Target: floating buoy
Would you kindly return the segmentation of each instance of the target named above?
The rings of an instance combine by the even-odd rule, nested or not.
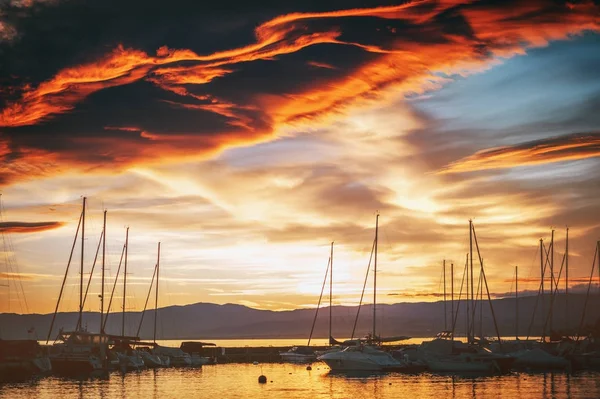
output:
[[[263,384],[267,382],[267,380],[266,376],[262,375],[261,374],[258,378],[258,383]]]
[[[312,371],[312,367],[310,365],[306,367],[306,370],[310,371],[311,369]]]

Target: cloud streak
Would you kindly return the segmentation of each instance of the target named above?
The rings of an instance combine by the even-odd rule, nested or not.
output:
[[[0,222],[0,232],[13,233],[31,233],[45,231],[55,229],[61,227],[65,223],[54,221],[49,222]]]
[[[499,169],[542,164],[565,161],[581,160],[600,156],[600,133],[593,133],[589,134],[575,134],[533,141],[511,146],[498,147],[479,151],[474,154],[451,163],[440,170],[438,174],[460,173],[492,169]]]

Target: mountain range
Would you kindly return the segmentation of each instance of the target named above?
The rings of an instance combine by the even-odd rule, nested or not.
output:
[[[188,305],[158,308],[157,337],[161,339],[229,339],[252,338],[305,338],[309,336],[316,309],[301,309],[285,311],[262,310],[235,304],[196,303]],[[416,337],[433,336],[440,331],[451,328],[451,301],[428,302],[385,304],[377,304],[377,333],[382,336],[406,335]],[[33,332],[38,339],[46,339],[53,314],[22,314],[2,313],[0,317],[0,339],[22,339],[33,336],[27,332]],[[519,298],[519,335],[540,336],[545,322],[549,328],[550,295],[544,299],[544,317],[542,313],[542,301],[535,296]],[[572,333],[576,333],[581,322],[586,295],[569,293],[567,311],[565,294],[555,297],[552,324],[553,329],[563,331],[568,328]],[[513,337],[516,327],[516,307],[514,298],[491,300],[500,335]],[[350,337],[356,317],[357,306],[333,306],[332,311],[333,337]],[[492,314],[488,300],[481,307],[478,303],[475,309],[476,334],[482,329],[485,336],[496,336]],[[55,337],[59,329],[71,330],[76,327],[78,312],[64,312],[57,314],[51,340]],[[372,305],[362,305],[355,336],[361,336],[371,331],[373,322]],[[325,338],[328,334],[329,320],[329,307],[322,307],[318,313],[313,337]],[[583,324],[595,323],[600,317],[600,295],[590,295]],[[454,301],[455,313],[458,308],[455,332],[458,337],[466,331],[466,301]],[[136,335],[142,312],[127,312],[125,316],[125,335]],[[146,312],[139,336],[143,339],[149,339],[153,337],[154,309]],[[83,325],[90,331],[99,331],[100,312],[83,312]],[[122,326],[122,313],[111,313],[107,322],[107,333],[120,335]],[[444,316],[446,307],[446,321]]]

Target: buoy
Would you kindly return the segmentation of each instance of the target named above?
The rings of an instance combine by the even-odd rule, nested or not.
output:
[[[310,365],[306,367],[306,370],[310,371],[311,369],[312,371],[312,367]]]
[[[262,375],[261,374],[258,378],[258,383],[263,384],[267,382],[267,380],[266,376]]]

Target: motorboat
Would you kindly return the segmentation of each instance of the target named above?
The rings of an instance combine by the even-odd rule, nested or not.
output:
[[[372,345],[360,345],[356,346],[350,346],[338,351],[327,352],[316,359],[326,363],[332,371],[401,371],[406,370],[409,364],[404,361],[398,360],[386,352]]]
[[[154,349],[154,354],[160,357],[167,357],[169,360],[171,366],[178,367],[187,367],[192,365],[192,360],[190,354],[183,351],[179,348],[166,347],[158,345],[156,345]]]
[[[296,346],[284,352],[280,352],[281,359],[285,362],[298,363],[309,363],[317,359],[314,351],[310,347],[302,346]]]

